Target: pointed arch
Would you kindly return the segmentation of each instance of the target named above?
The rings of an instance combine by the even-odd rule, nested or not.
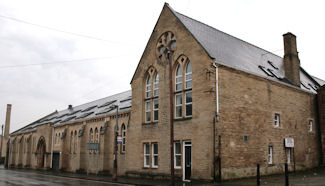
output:
[[[73,131],[71,131],[70,138],[70,152],[72,155],[73,151],[73,145],[74,147],[73,142],[73,138],[74,134],[73,136]]]
[[[152,93],[151,92],[152,82],[150,74],[148,74],[146,79],[145,88],[146,86],[145,90],[146,88],[145,93],[145,98],[150,98]]]
[[[159,96],[159,76],[158,72],[155,72],[154,77],[153,86],[154,84],[153,88],[153,92],[154,96],[153,94],[154,97]]]
[[[38,141],[37,146],[36,155],[37,153],[37,168],[44,168],[45,166],[45,162],[46,146],[46,142],[44,137],[42,136],[41,136]]]
[[[126,145],[125,147],[126,143],[126,128],[124,122],[121,127],[121,131],[122,141],[122,145],[121,152],[125,152],[126,150]]]
[[[145,91],[144,111],[144,122],[148,123],[150,122],[154,122],[158,121],[159,103],[158,99],[159,93],[159,75],[157,70],[152,66],[150,66],[146,72]]]
[[[90,128],[89,137],[89,143],[93,142],[93,130],[94,129]]]
[[[186,64],[185,71],[185,89],[193,88],[192,87],[192,66],[190,60],[188,60]]]
[[[99,134],[97,126],[95,129],[95,143],[98,143],[99,141]]]
[[[78,139],[77,135],[77,131],[75,129],[74,136],[74,153],[77,153]]]
[[[176,65],[174,73],[175,79],[174,78],[175,83],[174,92],[174,114],[175,118],[187,118],[192,117],[192,86],[192,64],[189,58],[183,54],[177,58],[175,65]]]
[[[179,62],[176,67],[175,74],[175,91],[179,91],[182,90],[183,84],[183,72],[182,67]]]

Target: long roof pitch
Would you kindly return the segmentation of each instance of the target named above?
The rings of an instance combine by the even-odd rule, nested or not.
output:
[[[24,127],[10,134],[24,133],[35,130],[38,126],[49,123],[55,125],[75,122],[100,116],[112,114],[117,111],[110,106],[117,105],[119,108],[119,112],[129,111],[131,107],[132,92],[130,90],[110,96],[97,100],[77,106],[63,110],[58,112],[55,112]]]
[[[206,51],[211,58],[216,60],[217,63],[236,69],[277,81],[279,81],[291,84],[289,79],[285,78],[283,58],[263,49],[230,35],[198,21],[184,15],[175,11],[167,4],[166,5],[180,21]],[[301,68],[300,74],[301,84],[300,88],[306,91],[316,93],[316,89],[324,82],[316,80],[312,77],[304,70]]]
[[[286,79],[284,75],[284,71],[283,58],[263,49],[237,38],[198,21],[188,17],[175,11],[167,4],[166,5],[200,44],[206,51],[211,58],[216,60],[217,63],[253,74],[276,81],[284,82],[290,84],[290,80]],[[132,97],[131,90],[124,92],[81,105],[75,107],[71,110],[67,109],[51,114],[20,129],[12,133],[13,134],[30,131],[36,129],[36,127],[43,124],[50,123],[54,125],[73,122],[91,118],[102,115],[111,114],[115,111],[110,108],[110,105],[115,104],[119,105],[119,111],[128,111],[131,107],[131,99]],[[303,69],[301,68],[300,74],[301,84],[300,88],[308,92],[316,93],[317,88],[324,85],[325,81],[311,76]]]

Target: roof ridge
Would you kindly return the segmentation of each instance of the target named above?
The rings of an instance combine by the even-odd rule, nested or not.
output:
[[[280,56],[279,55],[275,54],[274,53],[262,48],[251,43],[237,37],[229,34],[225,32],[215,28],[207,24],[197,20],[188,16],[173,10],[174,9],[172,9],[175,13],[180,15],[197,22],[208,27],[213,29],[221,33],[231,37],[247,44],[264,51],[267,53],[265,54],[273,54],[273,55],[282,59],[284,58]],[[185,24],[183,25],[187,28]],[[181,18],[180,21],[182,22]],[[171,8],[170,5],[169,8]],[[191,32],[189,29],[188,30]],[[193,36],[195,37],[194,34]]]

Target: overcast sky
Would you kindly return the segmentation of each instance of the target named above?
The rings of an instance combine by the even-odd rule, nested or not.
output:
[[[11,132],[16,130],[56,110],[66,109],[69,104],[77,105],[98,99],[130,89],[130,81],[144,49],[161,11],[165,1],[155,0],[120,1],[96,0],[73,1],[69,0],[38,0],[19,1],[13,0],[1,0],[0,5],[0,125],[5,123],[6,104],[12,104]],[[283,56],[283,44],[282,35],[290,31],[297,36],[297,42],[301,66],[311,74],[325,80],[325,63],[324,58],[325,28],[324,24],[325,12],[325,1],[319,0],[304,1],[294,0],[274,0],[270,1],[252,0],[169,0],[169,4],[175,11],[179,12],[276,54]]]

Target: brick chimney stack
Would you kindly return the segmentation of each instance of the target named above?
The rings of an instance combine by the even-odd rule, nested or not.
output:
[[[4,137],[7,141],[9,139],[10,123],[11,113],[11,109],[12,105],[11,104],[7,104],[7,110],[6,114],[5,127]]]
[[[284,64],[285,76],[292,81],[293,84],[299,87],[300,87],[300,61],[298,55],[296,41],[296,36],[289,32],[283,35],[284,47],[284,60],[283,58]]]

